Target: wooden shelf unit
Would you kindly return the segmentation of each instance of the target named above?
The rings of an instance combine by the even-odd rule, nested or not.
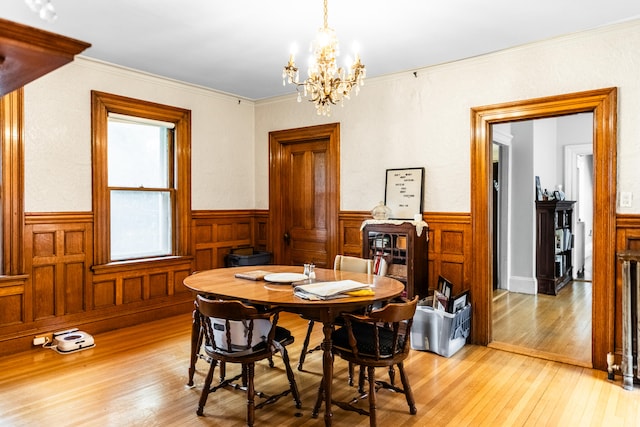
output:
[[[373,224],[366,224],[363,229],[363,257],[374,259],[378,253],[383,255],[388,265],[386,275],[400,281],[405,284],[406,295],[409,299],[418,294],[422,299],[428,295],[428,247],[427,242],[428,230],[426,225],[418,237],[416,226],[410,222],[404,222],[400,224],[383,223]]]
[[[573,218],[573,206],[576,201],[563,201],[554,200],[550,201],[536,201],[536,274],[538,285],[538,293],[556,295],[560,289],[572,280]]]

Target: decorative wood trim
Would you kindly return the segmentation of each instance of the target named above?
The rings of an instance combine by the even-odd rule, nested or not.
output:
[[[56,212],[48,213],[31,213],[27,212],[25,215],[25,225],[48,224],[55,223],[59,224],[70,223],[92,223],[94,219],[93,213],[89,212],[68,212],[54,213]]]
[[[94,265],[107,264],[110,260],[110,237],[109,210],[107,156],[107,120],[109,112],[175,123],[175,156],[174,160],[177,178],[175,183],[174,242],[174,256],[191,256],[190,238],[191,214],[191,114],[189,110],[96,91],[91,91],[92,112],[93,205],[95,233],[94,238],[95,247],[94,256]]]
[[[435,289],[440,275],[452,282],[454,286],[453,293],[455,294],[471,288],[472,258],[471,217],[469,213],[436,213],[430,212],[423,215],[428,225],[429,235],[428,249],[429,269],[429,281],[431,289]]]
[[[192,219],[196,220],[199,219],[214,220],[218,219],[241,218],[252,218],[256,215],[258,211],[252,210],[197,210],[192,212]],[[263,211],[266,212],[268,216],[268,211]]]
[[[474,263],[471,292],[474,300],[471,342],[486,345],[492,340],[491,322],[492,292],[492,268],[491,209],[489,203],[492,183],[491,170],[491,125],[504,122],[548,117],[581,112],[594,112],[594,213],[594,239],[593,262],[594,267],[593,282],[593,366],[598,369],[606,369],[606,354],[614,347],[615,267],[615,227],[616,199],[610,195],[616,194],[617,106],[617,87],[508,103],[475,108],[471,109],[471,207],[473,250]]]
[[[263,250],[270,246],[268,243],[269,211],[247,210],[203,210],[192,212],[192,240],[194,244],[195,271],[217,268],[225,266],[225,257],[233,248],[251,246],[259,250]]]
[[[66,220],[60,223],[53,221],[48,223],[36,222],[25,225],[25,260],[30,277],[26,291],[29,317],[25,320],[29,322],[63,316],[67,314],[87,312],[90,308],[91,296],[90,290],[91,276],[88,265],[92,258],[92,226],[91,222],[73,223],[68,221],[69,215],[63,215]]]
[[[269,210],[264,210],[258,211],[257,209],[254,213],[254,222],[253,245],[256,249],[272,251],[271,246],[269,240],[270,233]]]
[[[618,230],[623,229],[636,229],[640,228],[640,215],[636,214],[617,214],[616,219],[616,227]],[[628,247],[623,249],[629,249]]]
[[[75,56],[91,46],[87,43],[32,27],[6,20],[0,18],[0,57],[4,63],[0,77],[0,97],[22,87],[26,84],[72,61]]]
[[[23,242],[24,230],[24,147],[23,114],[24,97],[22,87],[0,98],[0,134],[2,170],[2,185],[0,186],[2,217],[2,273],[8,275],[24,274]]]
[[[176,257],[147,263],[137,262],[124,263],[116,268],[97,268],[98,274],[93,274],[90,267],[93,247],[93,229],[92,214],[84,212],[67,212],[63,213],[29,213],[25,215],[24,257],[27,274],[18,276],[0,276],[0,355],[28,349],[32,347],[31,341],[35,335],[73,327],[84,328],[90,333],[113,329],[160,317],[191,311],[193,296],[181,283],[192,271],[193,260],[189,257]]]
[[[616,220],[616,254],[626,250],[640,250],[640,215],[634,214],[618,214]],[[623,288],[622,277],[622,268],[621,263],[616,256],[615,301],[615,327],[614,350],[617,354],[622,355],[622,292]]]
[[[361,230],[362,222],[371,218],[371,213],[367,211],[352,211],[348,212],[344,211],[339,213],[339,239],[338,243],[339,247],[339,254],[358,257],[362,257],[362,250],[363,246],[362,241],[362,232]]]

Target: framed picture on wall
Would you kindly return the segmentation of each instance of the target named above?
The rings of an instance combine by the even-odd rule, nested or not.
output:
[[[542,201],[543,199],[543,193],[541,187],[540,181],[540,177],[535,175],[536,198],[537,201]]]
[[[406,219],[413,220],[417,214],[422,215],[423,209],[424,169],[422,166],[421,168],[389,169],[386,170],[385,200],[385,205],[391,209],[390,219]]]

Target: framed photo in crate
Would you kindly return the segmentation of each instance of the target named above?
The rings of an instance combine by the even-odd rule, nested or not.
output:
[[[385,205],[391,209],[390,219],[401,219],[414,220],[417,214],[422,215],[423,209],[424,167],[418,168],[392,169],[386,169],[385,198]]]
[[[445,295],[447,299],[451,298],[453,285],[451,282],[442,276],[439,276],[438,283],[438,291]]]
[[[451,313],[455,313],[465,308],[468,302],[468,297],[469,291],[467,290],[457,295],[449,300],[449,306],[447,311]]]

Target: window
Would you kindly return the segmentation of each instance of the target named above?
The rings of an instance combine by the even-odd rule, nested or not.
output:
[[[190,111],[92,91],[93,118],[93,156],[95,235],[95,264],[105,264],[133,260],[144,260],[189,254],[190,190]]]
[[[139,122],[132,116],[109,115],[108,125],[107,150],[108,165],[107,169],[110,204],[110,233],[111,260],[117,260],[172,255],[172,224],[174,208],[174,193],[172,172],[173,146],[173,124]]]

